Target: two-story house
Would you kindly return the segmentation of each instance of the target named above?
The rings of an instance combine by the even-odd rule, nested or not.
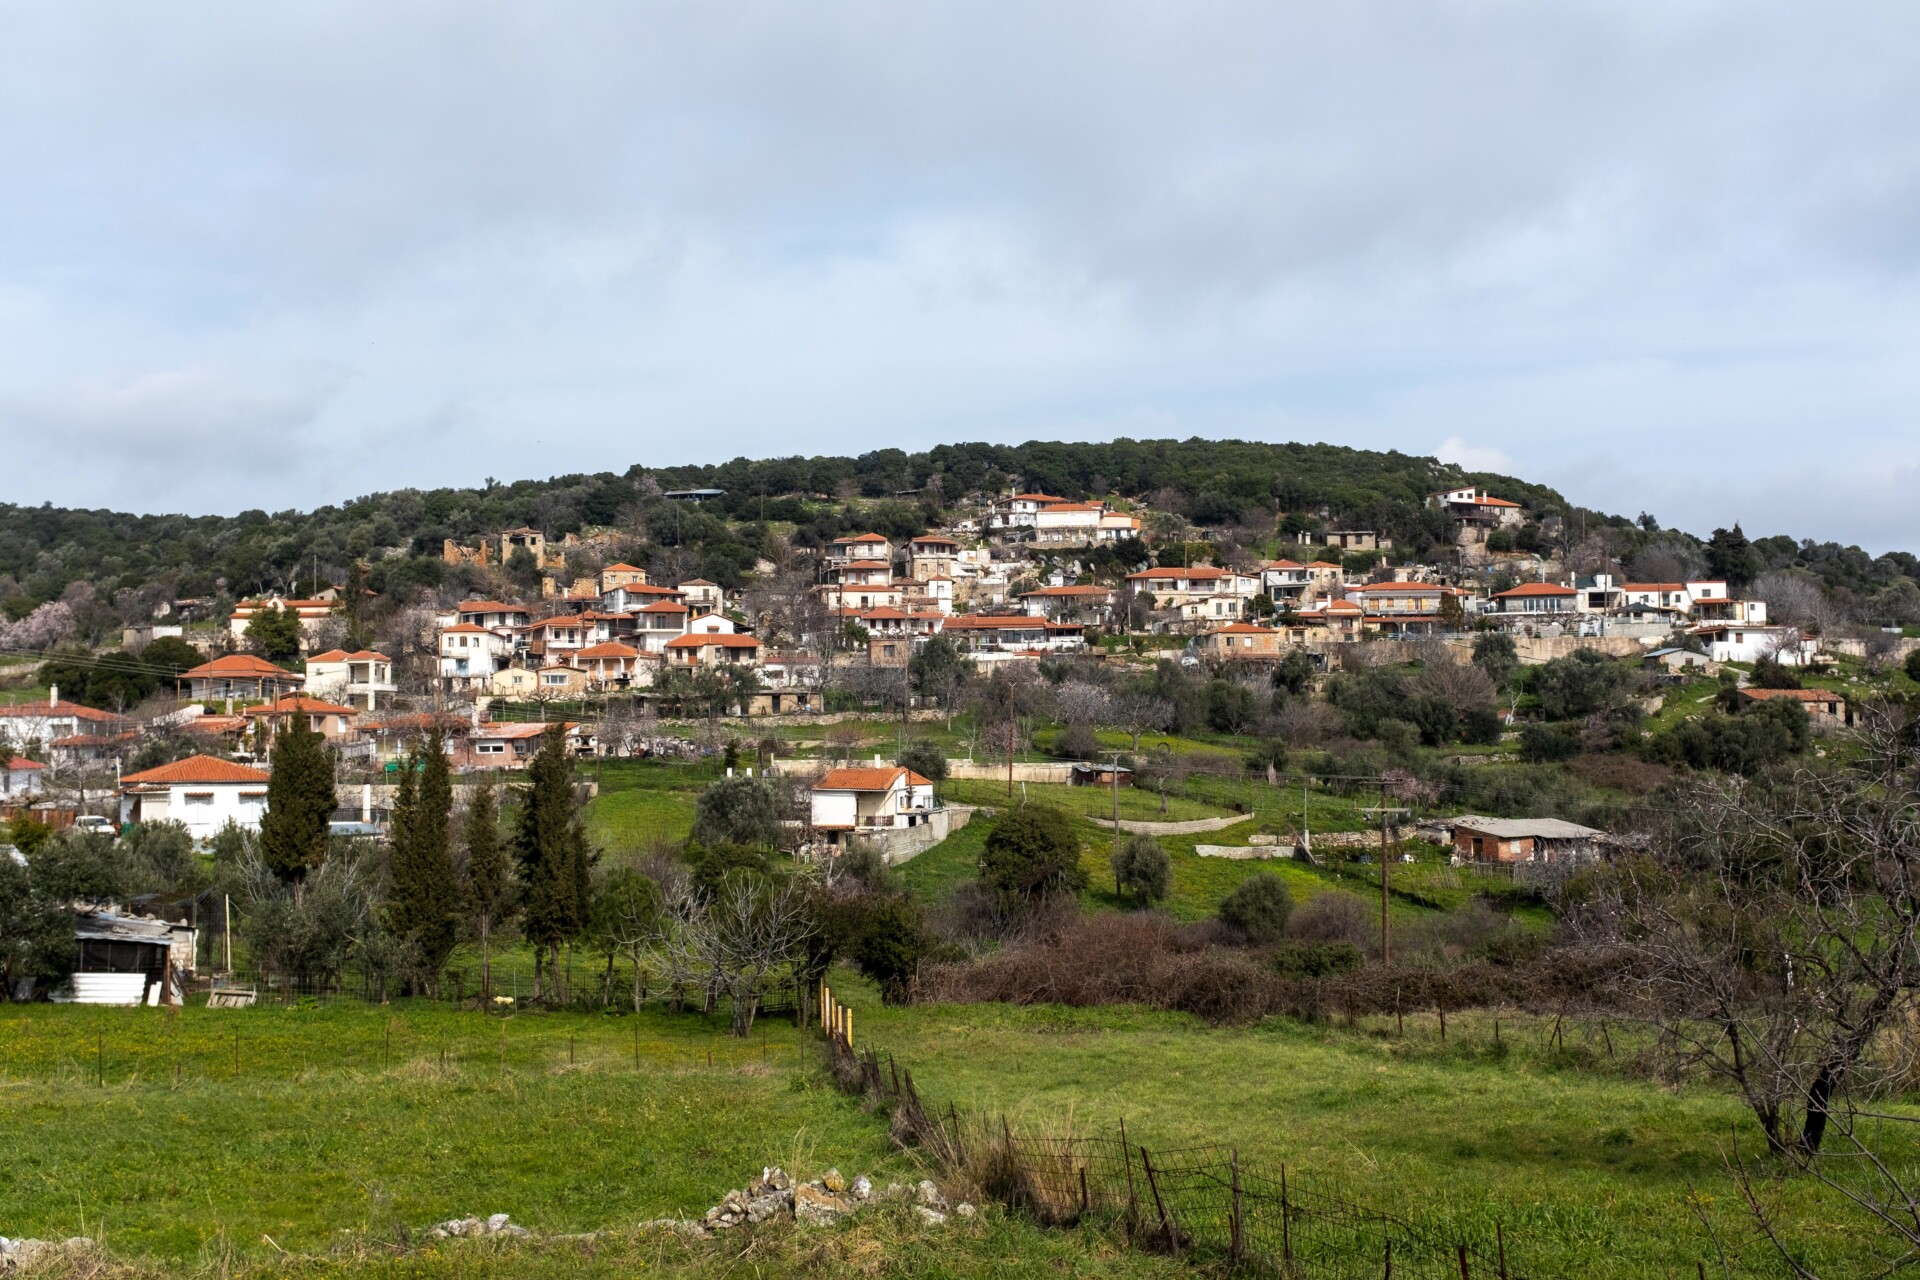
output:
[[[887,766],[877,763],[873,766],[832,769],[811,787],[810,825],[816,838],[835,848],[866,833],[875,834],[927,824],[940,806],[930,780],[900,765]]]
[[[277,698],[271,702],[248,708],[241,714],[251,723],[273,733],[284,731],[298,718],[304,720],[310,729],[332,743],[343,743],[353,736],[356,708],[328,702],[302,694],[291,694]]]
[[[304,676],[286,670],[254,655],[227,654],[183,672],[177,679],[188,698],[198,701],[215,701],[229,698],[258,701],[269,700],[286,693],[298,692],[304,685]]]
[[[510,629],[495,629],[464,622],[441,629],[437,637],[438,676],[443,689],[454,691],[487,689],[494,674],[509,665],[515,649],[515,637]]]
[[[353,652],[335,649],[307,658],[305,692],[317,697],[343,699],[362,710],[371,711],[389,708],[397,691],[391,659],[379,653],[365,650]]]

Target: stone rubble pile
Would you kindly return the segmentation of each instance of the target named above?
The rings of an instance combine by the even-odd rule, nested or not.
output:
[[[977,1212],[970,1203],[953,1207],[932,1181],[921,1181],[915,1188],[893,1183],[879,1192],[864,1174],[849,1181],[836,1169],[829,1169],[825,1175],[811,1182],[796,1183],[778,1167],[767,1167],[743,1188],[730,1191],[699,1220],[661,1220],[647,1225],[666,1226],[701,1236],[787,1216],[802,1225],[830,1225],[872,1203],[890,1200],[912,1199],[919,1219],[932,1226],[947,1222],[949,1213],[971,1218]]]
[[[85,1237],[73,1237],[60,1241],[51,1241],[28,1238],[12,1239],[0,1235],[0,1272],[7,1272],[58,1256],[77,1258],[89,1253],[93,1247],[93,1240]]]
[[[441,1239],[454,1237],[473,1238],[494,1236],[525,1237],[531,1235],[526,1229],[511,1223],[509,1214],[497,1213],[486,1218],[468,1217],[448,1220],[434,1225],[426,1233],[430,1238]]]

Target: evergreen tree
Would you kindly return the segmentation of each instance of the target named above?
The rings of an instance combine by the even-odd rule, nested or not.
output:
[[[564,724],[556,724],[544,736],[541,747],[528,768],[528,785],[520,792],[521,804],[512,844],[521,884],[523,928],[536,953],[535,998],[558,989],[558,949],[579,937],[584,926],[589,894],[588,879],[592,863],[573,793],[571,760],[567,757]]]
[[[324,863],[327,852],[330,819],[336,804],[333,759],[319,734],[312,729],[304,715],[289,716],[287,728],[275,733],[271,775],[267,791],[267,807],[261,823],[259,842],[263,862],[277,877],[293,886],[296,904],[301,900],[306,874]]]
[[[296,612],[277,606],[256,611],[246,626],[246,637],[263,658],[273,662],[287,662],[299,655],[302,636],[300,621]]]
[[[457,938],[460,888],[454,873],[449,829],[452,804],[451,781],[442,738],[436,730],[423,747],[407,757],[396,803],[392,845],[392,874],[388,900],[389,929],[414,945],[427,987],[437,988],[438,976]]]
[[[510,919],[513,887],[509,864],[499,835],[497,798],[492,783],[487,781],[475,789],[466,811],[462,832],[466,855],[466,879],[463,898],[472,928],[482,947],[482,1001],[491,998],[490,947],[494,934]]]

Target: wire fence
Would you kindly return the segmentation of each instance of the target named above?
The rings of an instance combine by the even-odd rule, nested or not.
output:
[[[1285,1164],[1243,1159],[1235,1148],[1216,1144],[1154,1149],[1130,1140],[1123,1123],[1114,1131],[1084,1136],[1017,1135],[1004,1117],[997,1125],[953,1108],[928,1110],[908,1071],[872,1050],[857,1052],[840,1037],[827,1037],[830,1070],[843,1090],[877,1100],[891,1110],[894,1140],[919,1147],[950,1171],[977,1182],[984,1193],[1053,1227],[1089,1220],[1114,1223],[1134,1248],[1296,1280],[1341,1277],[1404,1277],[1408,1280],[1522,1280],[1522,1272],[1508,1262],[1509,1240],[1497,1223],[1490,1231],[1414,1214],[1385,1212],[1357,1198],[1337,1179],[1303,1174]]]

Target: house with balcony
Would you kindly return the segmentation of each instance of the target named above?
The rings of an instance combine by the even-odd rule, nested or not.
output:
[[[663,650],[668,668],[685,670],[725,665],[757,665],[760,643],[756,637],[717,631],[687,633],[667,642]]]
[[[904,767],[876,762],[872,767],[837,768],[828,772],[813,785],[810,795],[810,825],[816,841],[822,842],[834,853],[855,839],[879,837],[932,825],[941,808],[931,781]]]
[[[1059,623],[1030,615],[993,615],[963,614],[948,618],[942,630],[965,653],[1011,652],[1038,653],[1078,651],[1085,648],[1084,624]]]
[[[955,539],[939,534],[924,534],[911,540],[908,549],[910,576],[917,581],[924,582],[936,577],[951,578],[954,572],[954,565],[961,546]]]
[[[545,734],[553,728],[552,724],[515,722],[507,723],[483,722],[472,727],[464,738],[449,747],[449,760],[456,769],[524,769],[539,751]],[[594,736],[591,726],[567,721],[564,728],[569,754],[577,756],[594,754]]]
[[[531,624],[522,631],[524,647],[530,661],[536,661],[542,665],[564,665],[571,654],[593,643],[592,624],[575,615],[557,615]]]
[[[1575,588],[1555,583],[1533,581],[1493,595],[1490,599],[1490,612],[1511,619],[1530,621],[1571,621],[1578,613],[1579,593]]]
[[[1429,496],[1429,505],[1438,508],[1457,521],[1465,528],[1483,531],[1516,527],[1524,522],[1524,513],[1520,503],[1493,497],[1477,486],[1465,486]]]
[[[226,699],[266,701],[304,688],[305,677],[281,668],[254,655],[227,654],[181,673],[177,681],[189,699],[199,701],[217,701]]]
[[[79,736],[117,736],[132,730],[133,722],[126,717],[61,699],[58,686],[53,685],[46,701],[0,705],[0,739],[16,747],[37,743],[45,747]]]
[[[273,734],[286,730],[298,719],[303,719],[312,731],[319,734],[329,742],[337,744],[348,741],[354,734],[354,722],[358,712],[356,708],[328,702],[303,694],[293,694],[280,697],[268,703],[248,708],[241,714],[248,722]]]
[[[853,569],[871,570],[877,567],[884,570],[886,577],[890,578],[894,552],[893,544],[889,539],[876,533],[866,533],[836,539],[825,548],[825,569],[828,581],[845,581],[844,574]]]
[[[515,636],[507,628],[496,629],[463,622],[441,629],[437,637],[437,672],[441,687],[449,691],[485,690],[491,688],[491,676],[509,666],[515,648]]]
[[[615,586],[603,591],[598,608],[604,612],[625,614],[636,612],[657,603],[685,603],[679,589],[636,582]]]
[[[1027,614],[1056,621],[1071,622],[1094,626],[1104,626],[1111,620],[1116,601],[1116,594],[1112,589],[1095,585],[1053,585],[1022,594],[1019,601]]]
[[[627,644],[611,641],[590,646],[574,653],[571,664],[584,675],[590,687],[596,690],[638,688],[651,686],[653,672],[663,661],[658,653],[645,652]]]
[[[1818,648],[1817,641],[1805,637],[1795,627],[1745,623],[1736,621],[1698,623],[1687,630],[1699,642],[1712,662],[1755,663],[1765,656],[1787,666],[1802,666],[1811,662]]]
[[[1355,642],[1361,639],[1364,631],[1364,613],[1361,606],[1350,600],[1339,598],[1280,617],[1275,622],[1276,628],[1284,633],[1289,644],[1318,648],[1331,644]]]
[[[524,627],[532,621],[532,614],[528,606],[481,600],[462,601],[455,608],[455,624],[460,625],[471,625],[489,629]]]
[[[598,576],[598,585],[602,596],[618,588],[649,584],[646,569],[623,562],[619,562],[603,568]]]
[[[391,658],[372,651],[349,652],[335,649],[307,658],[305,692],[317,697],[342,699],[361,710],[372,711],[390,708],[397,690]]]
[[[1387,582],[1352,586],[1346,589],[1347,597],[1361,607],[1364,627],[1386,636],[1398,637],[1430,635],[1458,625],[1443,618],[1451,607],[1457,609],[1459,618],[1464,618],[1464,592],[1446,585],[1410,582]]]
[[[722,587],[706,579],[697,578],[681,582],[678,588],[687,604],[697,613],[721,613],[725,607],[725,593]]]
[[[1013,531],[1032,530],[1035,526],[1037,514],[1042,508],[1068,502],[1067,498],[1041,493],[1023,493],[995,501],[991,506],[987,522],[988,531],[995,534],[1005,534]]]

